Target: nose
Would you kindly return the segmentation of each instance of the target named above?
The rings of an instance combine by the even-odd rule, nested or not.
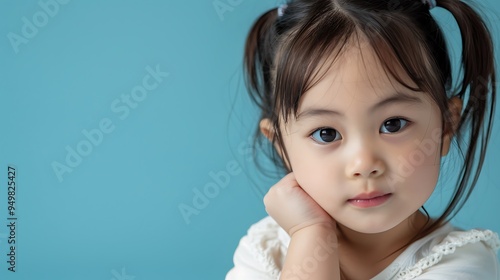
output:
[[[358,148],[354,153],[352,153],[347,165],[346,166],[346,176],[350,178],[375,178],[381,176],[385,172],[386,166],[383,160],[377,153],[375,150],[375,148],[364,145]]]

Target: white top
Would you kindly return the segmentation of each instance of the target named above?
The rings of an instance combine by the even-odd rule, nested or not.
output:
[[[405,279],[447,280],[470,279],[500,280],[500,268],[496,253],[500,246],[500,241],[497,234],[489,230],[475,230],[461,231],[447,224],[432,233],[413,243],[406,249],[387,267],[371,280]],[[279,278],[280,273],[290,240],[288,235],[271,217],[267,217],[250,227],[247,235],[242,238],[234,254],[234,266],[226,276],[226,280],[274,280]]]

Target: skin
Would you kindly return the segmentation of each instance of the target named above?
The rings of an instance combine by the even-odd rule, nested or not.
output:
[[[361,44],[361,48],[350,48],[338,58],[326,72],[323,78],[305,94],[300,102],[297,116],[293,116],[281,129],[292,172],[271,188],[264,200],[268,212],[292,237],[280,279],[304,279],[305,275],[312,279],[340,279],[340,267],[346,279],[368,279],[379,273],[401,253],[405,246],[426,224],[426,218],[419,210],[434,191],[439,174],[440,158],[448,153],[453,129],[443,134],[441,112],[428,94],[409,90],[387,75],[368,44]],[[375,192],[387,198],[379,205],[368,207],[360,207],[353,202],[354,197]],[[449,100],[453,119],[457,122],[460,115],[461,101],[455,98]],[[326,254],[320,254],[317,239],[337,241]],[[270,139],[273,133],[269,120],[265,119],[261,121],[261,131]],[[316,259],[316,265],[312,267],[311,258]],[[329,137],[321,137],[321,131]]]

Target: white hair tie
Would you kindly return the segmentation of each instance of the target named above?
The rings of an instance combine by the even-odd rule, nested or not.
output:
[[[435,0],[422,0],[423,4],[426,4],[428,6],[429,10],[435,8],[437,5],[437,1]]]
[[[278,17],[282,17],[284,15],[285,9],[286,9],[288,5],[284,4],[281,4],[277,9],[277,11]]]

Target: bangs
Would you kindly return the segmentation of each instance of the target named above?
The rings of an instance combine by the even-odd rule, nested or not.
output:
[[[284,36],[276,55],[274,74],[276,78],[273,92],[276,96],[275,115],[281,115],[286,124],[289,116],[296,116],[301,98],[310,89],[321,80],[332,65],[350,48],[354,47],[361,48],[363,44],[369,44],[377,57],[387,75],[394,78],[397,82],[413,91],[428,93],[441,109],[446,107],[446,101],[442,97],[447,89],[443,87],[445,75],[441,73],[436,61],[432,60],[433,55],[425,43],[425,35],[418,32],[417,23],[399,14],[364,12],[357,11],[351,14],[348,10],[333,9],[329,7],[319,11],[314,16],[303,21],[301,25]]]

